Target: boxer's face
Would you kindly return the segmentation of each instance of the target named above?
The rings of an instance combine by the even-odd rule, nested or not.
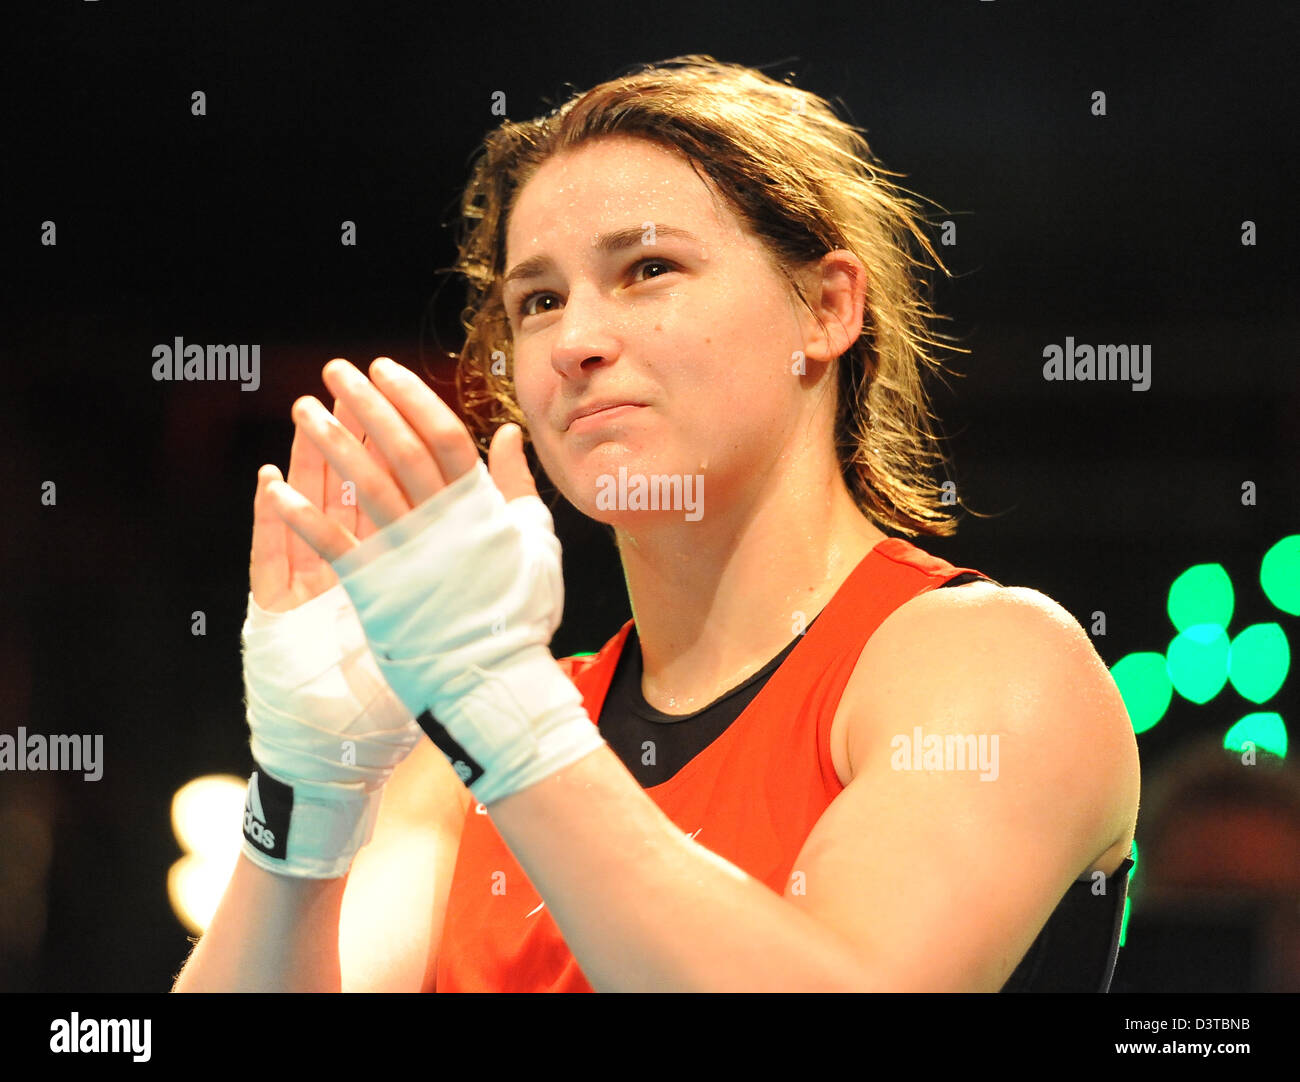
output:
[[[596,494],[625,468],[630,475],[706,475],[704,514],[759,488],[790,442],[808,438],[798,423],[807,406],[791,368],[793,354],[803,346],[798,302],[756,238],[744,231],[721,199],[716,200],[686,161],[653,143],[616,135],[591,142],[545,163],[521,192],[508,224],[504,298],[513,334],[516,392],[541,463],[554,484],[580,511],[599,521],[633,527],[637,516],[682,513],[599,508]],[[570,413],[596,401],[639,402],[638,408],[569,425]],[[622,245],[603,251],[594,238],[627,230]],[[525,261],[534,262],[529,278],[509,277]],[[693,236],[673,236],[673,227]]]

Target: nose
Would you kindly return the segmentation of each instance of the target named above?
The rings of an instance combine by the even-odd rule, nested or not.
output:
[[[559,316],[559,330],[553,342],[551,353],[552,367],[562,379],[575,381],[588,377],[591,371],[614,362],[621,351],[621,342],[613,330],[616,325],[610,302],[600,297],[594,289],[586,290],[575,286]]]

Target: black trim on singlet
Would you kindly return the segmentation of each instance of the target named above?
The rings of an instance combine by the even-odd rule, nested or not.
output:
[[[645,789],[667,781],[712,743],[740,716],[803,636],[796,636],[786,647],[758,671],[704,707],[689,714],[666,714],[646,702],[642,690],[643,666],[637,630],[634,622],[622,648],[599,719],[602,736]],[[962,572],[936,588],[958,586],[981,580],[1000,586],[996,581],[975,572]],[[820,612],[803,630],[805,635],[820,616]]]
[[[666,782],[717,739],[739,717],[803,637],[799,635],[761,669],[705,707],[685,715],[665,714],[646,702],[642,690],[643,661],[634,623],[624,644],[598,722],[603,737],[644,789]],[[803,633],[816,623],[816,616]]]
[[[1127,856],[1110,876],[1096,880],[1092,877],[1071,884],[1022,960],[1001,990],[1006,993],[1027,992],[1108,992],[1117,960],[1130,874],[1135,862]]]
[[[1001,583],[989,577],[976,572],[963,572],[941,584],[940,588],[964,585],[973,582],[980,581],[984,581],[996,586],[1003,587]]]

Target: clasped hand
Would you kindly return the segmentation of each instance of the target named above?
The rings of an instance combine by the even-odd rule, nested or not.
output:
[[[351,601],[386,683],[485,805],[538,781],[604,743],[584,711],[582,697],[548,651],[563,610],[561,554],[550,514],[539,498],[523,453],[521,429],[509,424],[495,434],[485,468],[463,423],[417,375],[382,357],[371,366],[372,383],[346,361],[332,360],[324,369],[325,383],[338,398],[338,419],[311,396],[294,402],[295,446],[304,438],[332,470],[299,472],[304,476],[326,476],[323,489],[352,480],[361,512],[352,514],[359,532],[377,531],[359,539],[332,492],[313,493],[325,507],[279,479],[264,479],[266,496],[278,516],[318,556],[330,562]]]
[[[358,504],[376,528],[383,530],[480,463],[478,451],[464,424],[427,384],[414,373],[388,358],[377,358],[370,367],[370,380],[345,359],[332,359],[323,370],[324,383],[355,420],[361,436],[339,421],[317,398],[305,395],[294,403],[292,413],[298,435],[306,438],[340,478],[354,482]],[[279,478],[266,486],[276,514],[316,553],[332,563],[359,545],[359,537],[309,498]],[[523,453],[522,434],[517,425],[509,424],[496,431],[489,450],[488,471],[506,501],[538,494]]]

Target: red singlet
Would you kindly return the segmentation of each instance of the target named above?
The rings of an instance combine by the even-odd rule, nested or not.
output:
[[[968,571],[928,554],[900,538],[886,538],[864,557],[737,719],[668,780],[644,790],[678,827],[779,894],[784,892],[796,858],[817,820],[842,789],[832,762],[829,730],[842,694],[867,639],[892,611],[908,600]],[[437,991],[587,992],[592,990],[541,899],[479,803],[469,805],[450,891],[437,972]],[[595,656],[562,658],[560,664],[581,691],[588,716],[598,720],[632,621],[628,622]]]

